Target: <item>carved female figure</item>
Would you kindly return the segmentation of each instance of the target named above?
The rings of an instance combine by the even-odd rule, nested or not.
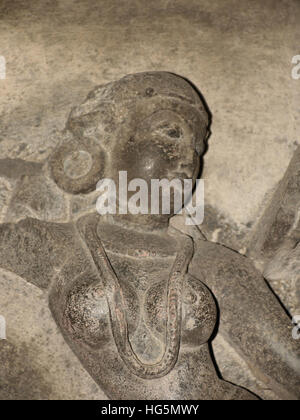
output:
[[[42,185],[38,198],[33,192],[37,176],[21,179],[22,203],[26,202],[26,217],[32,211],[36,218],[28,217],[16,223],[7,223],[0,226],[0,266],[15,272],[39,287],[49,290],[49,302],[52,313],[66,340],[88,371],[109,397],[116,399],[256,399],[249,392],[219,379],[210,355],[209,341],[217,325],[217,300],[220,312],[220,332],[275,391],[287,398],[300,398],[299,344],[292,339],[292,325],[264,280],[246,258],[222,246],[182,234],[169,226],[170,214],[118,214],[105,217],[97,215],[95,207],[86,205],[100,179],[107,177],[118,180],[119,171],[127,171],[128,179],[141,178],[149,182],[153,179],[197,179],[209,124],[208,113],[196,90],[185,80],[170,73],[154,72],[131,75],[116,82],[95,88],[83,104],[72,111],[60,144],[41,170],[53,198],[65,192],[71,205],[68,223],[44,222],[38,215],[46,210]],[[20,211],[21,202],[16,199],[11,202]]]

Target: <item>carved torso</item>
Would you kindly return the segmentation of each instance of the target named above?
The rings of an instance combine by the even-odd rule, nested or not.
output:
[[[119,280],[124,298],[129,339],[132,349],[140,361],[148,365],[153,365],[162,359],[166,345],[168,279],[180,244],[173,236],[148,234],[145,242],[144,235],[108,224],[99,224],[97,234],[100,236],[111,264]],[[73,269],[66,264],[58,275],[55,289],[60,291],[56,294],[52,292],[51,307],[64,333],[81,347],[88,349],[93,353],[102,353],[98,360],[99,365],[107,363],[113,353],[118,357],[118,351],[112,331],[110,309],[101,277],[89,256],[86,248],[86,262],[82,261],[75,277],[71,276]],[[199,347],[208,341],[213,331],[216,321],[216,310],[212,295],[201,281],[187,273],[184,280],[182,298],[182,318],[180,336],[180,352],[199,352]],[[124,382],[142,381],[144,387],[148,388],[152,381],[134,377],[134,372],[129,372],[122,360],[117,357],[118,363],[126,372]],[[180,368],[176,359],[176,368],[171,376]],[[185,377],[186,385],[192,378]],[[68,262],[74,267],[73,260]]]

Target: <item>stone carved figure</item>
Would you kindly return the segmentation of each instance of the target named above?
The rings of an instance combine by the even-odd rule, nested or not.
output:
[[[260,378],[283,398],[300,398],[300,346],[292,337],[292,323],[262,277],[247,258],[222,246],[178,232],[168,225],[171,215],[128,215],[100,216],[95,210],[95,188],[99,179],[108,177],[118,181],[118,171],[127,171],[128,179],[141,178],[148,181],[152,179],[197,178],[209,125],[208,113],[197,91],[181,77],[165,72],[151,72],[127,76],[119,81],[94,88],[83,104],[72,111],[58,147],[44,165],[15,162],[18,174],[18,183],[4,224],[0,225],[0,266],[18,274],[31,283],[48,291],[51,311],[65,339],[90,374],[110,398],[119,399],[257,399],[250,392],[221,380],[218,376],[211,355],[209,342],[217,327],[219,331],[243,357]],[[4,161],[0,173],[11,172],[12,162]]]

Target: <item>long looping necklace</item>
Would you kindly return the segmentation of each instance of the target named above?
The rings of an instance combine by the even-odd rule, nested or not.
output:
[[[108,257],[100,239],[97,233],[97,220],[89,220],[85,228],[85,239],[95,264],[100,273],[109,309],[113,335],[119,354],[123,361],[133,374],[145,379],[152,379],[164,376],[172,370],[177,361],[180,347],[182,315],[182,291],[184,279],[193,255],[193,239],[178,232],[181,237],[181,250],[177,255],[168,280],[167,309],[166,334],[166,342],[164,354],[159,362],[154,364],[146,364],[141,361],[133,350],[129,339],[124,298],[118,278],[111,265]]]

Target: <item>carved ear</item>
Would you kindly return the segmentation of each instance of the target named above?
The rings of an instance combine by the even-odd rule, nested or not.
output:
[[[100,179],[104,178],[105,158],[106,158],[105,153],[100,147],[93,142],[89,141],[76,141],[74,138],[63,143],[54,151],[49,162],[52,175],[54,180],[60,188],[69,193],[74,194],[85,194],[95,190],[97,184]]]

